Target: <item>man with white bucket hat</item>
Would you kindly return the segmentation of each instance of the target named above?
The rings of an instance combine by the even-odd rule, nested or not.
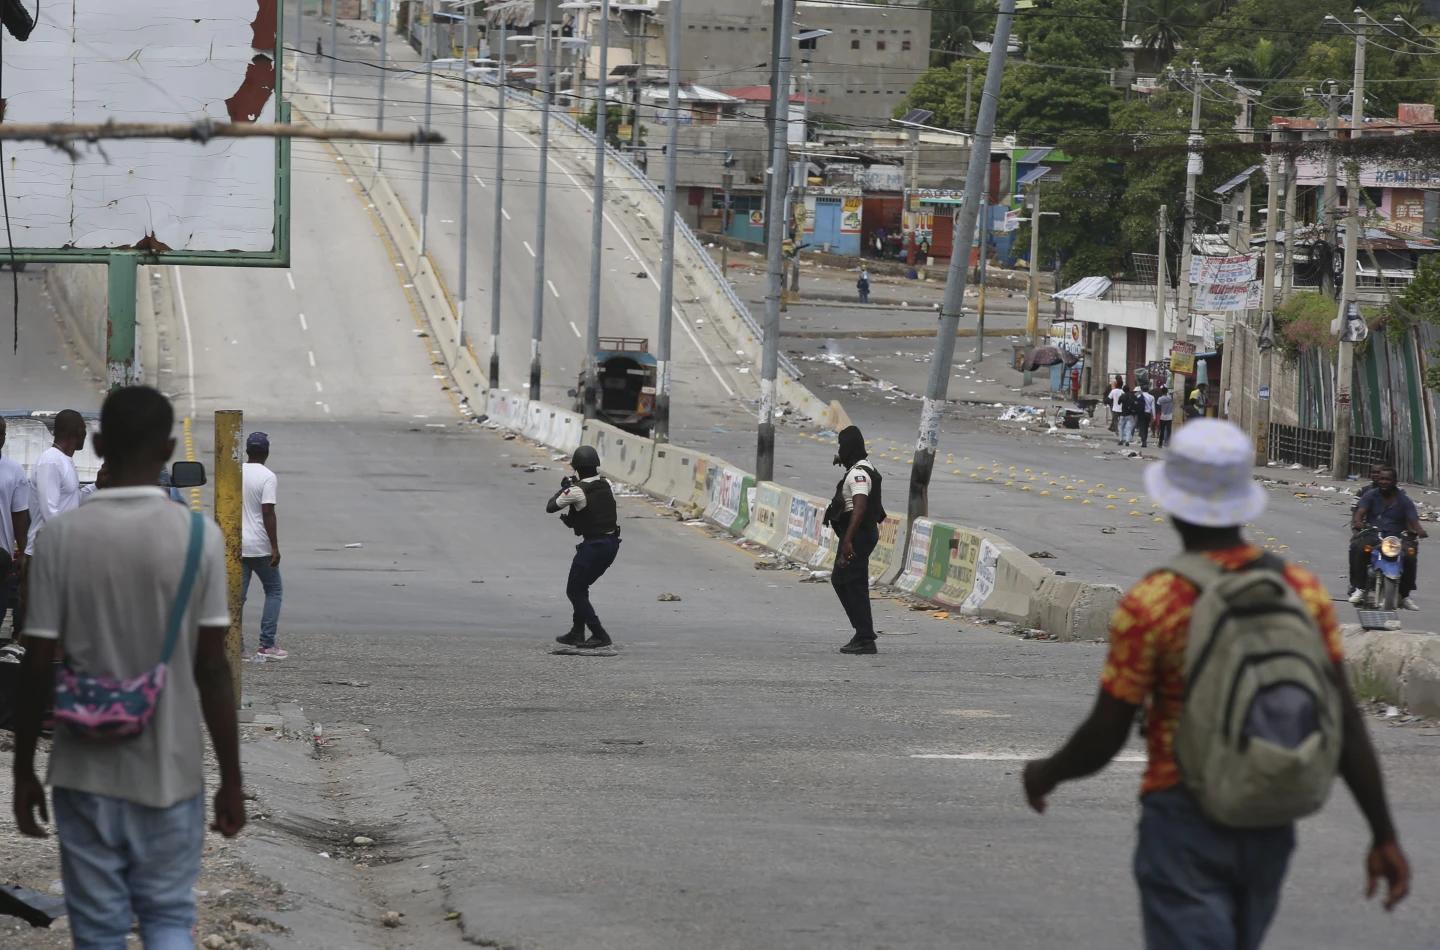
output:
[[[1329,595],[1314,574],[1246,543],[1240,529],[1266,507],[1266,492],[1252,477],[1254,446],[1241,430],[1228,422],[1201,419],[1188,424],[1176,435],[1164,459],[1146,468],[1146,490],[1171,516],[1185,551],[1170,564],[1140,580],[1116,607],[1098,698],[1088,717],[1055,755],[1028,763],[1022,775],[1027,802],[1039,813],[1058,784],[1100,771],[1124,746],[1137,713],[1143,711],[1148,763],[1141,785],[1141,813],[1134,862],[1147,947],[1169,950],[1252,950],[1259,947],[1275,912],[1295,838],[1294,820],[1321,808],[1336,773],[1347,783],[1370,827],[1373,842],[1365,859],[1368,898],[1385,879],[1387,911],[1408,894],[1410,871],[1389,814],[1379,765],[1344,674],[1340,633]]]

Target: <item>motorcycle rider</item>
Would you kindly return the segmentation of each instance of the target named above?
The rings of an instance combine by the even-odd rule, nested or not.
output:
[[[1399,536],[1408,530],[1418,538],[1427,538],[1428,534],[1420,522],[1418,510],[1413,502],[1397,484],[1396,470],[1390,466],[1378,466],[1373,471],[1374,490],[1364,493],[1353,510],[1352,519],[1353,534],[1350,549],[1350,602],[1357,605],[1363,602],[1368,581],[1369,557],[1364,549],[1367,538],[1373,539],[1373,532],[1377,531],[1380,537]],[[1418,606],[1411,596],[1416,586],[1417,557],[1407,552],[1415,549],[1407,546],[1400,582],[1401,607],[1418,611]]]

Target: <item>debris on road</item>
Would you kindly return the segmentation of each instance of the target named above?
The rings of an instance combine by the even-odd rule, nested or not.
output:
[[[1027,556],[1034,559],[1052,559],[1056,557],[1055,555],[1047,551],[1043,550],[1031,553]]]
[[[657,596],[657,602],[679,602],[683,599],[680,596],[670,592],[664,592]]]
[[[396,911],[387,911],[382,917],[382,925],[388,928],[397,928],[401,926],[403,914]]]
[[[363,847],[374,845],[375,843],[374,839],[363,835],[357,835],[352,840],[352,844],[356,846]]]
[[[343,546],[347,549],[356,549],[363,548],[363,542],[355,542],[353,543],[348,543]]]

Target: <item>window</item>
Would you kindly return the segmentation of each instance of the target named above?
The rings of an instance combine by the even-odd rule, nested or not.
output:
[[[859,50],[861,45],[860,40],[856,39],[851,40],[850,48],[853,50]]]
[[[902,51],[911,51],[912,47],[912,40],[902,40],[901,45]]]
[[[877,51],[885,51],[887,47],[886,41],[881,40],[876,42],[876,47]]]

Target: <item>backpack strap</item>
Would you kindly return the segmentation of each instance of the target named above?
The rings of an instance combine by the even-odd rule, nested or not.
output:
[[[186,558],[180,584],[169,617],[167,633],[161,660],[161,664],[168,664],[176,647],[183,618],[187,610],[198,571],[203,543],[204,518],[200,512],[191,512]]]

